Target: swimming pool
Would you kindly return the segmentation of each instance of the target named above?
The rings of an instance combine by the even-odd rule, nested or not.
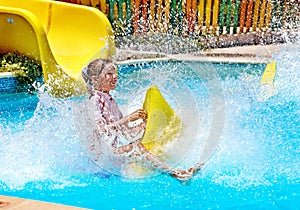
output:
[[[259,82],[265,65],[255,64],[204,63],[196,62],[156,62],[119,66],[119,85],[114,94],[123,111],[127,112],[141,105],[145,91],[152,84],[157,85],[190,130],[187,144],[191,145],[176,164],[181,167],[188,167],[200,158],[208,163],[189,183],[183,184],[163,174],[135,180],[103,172],[88,156],[80,143],[80,136],[75,134],[80,125],[74,122],[74,104],[78,103],[78,99],[56,99],[42,92],[37,95],[17,94],[3,94],[0,99],[1,129],[0,135],[1,147],[0,194],[40,200],[95,209],[253,209],[296,209],[300,207],[299,184],[299,114],[299,72],[294,60],[283,54],[279,58],[285,62],[278,62],[278,71],[275,84],[278,94],[263,102],[256,100],[260,90]]]

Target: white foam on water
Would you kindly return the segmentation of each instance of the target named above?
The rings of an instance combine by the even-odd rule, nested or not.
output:
[[[133,72],[127,74],[120,72],[119,88],[113,93],[125,115],[141,107],[147,88],[152,85],[156,85],[184,123],[185,129],[183,136],[170,150],[176,161],[171,163],[176,167],[189,168],[200,159],[206,162],[205,169],[195,178],[206,178],[224,186],[243,187],[271,184],[283,177],[292,181],[299,177],[299,137],[299,131],[295,130],[295,124],[299,123],[299,70],[299,47],[288,49],[275,56],[278,68],[275,83],[278,93],[265,102],[259,102],[256,97],[259,90],[259,75],[243,74],[236,79],[229,77],[225,78],[203,79],[198,75],[190,76],[190,71],[196,73],[190,65],[173,63],[162,65],[154,65],[151,70],[139,67]],[[75,180],[70,180],[70,176],[82,173],[87,174],[101,171],[98,165],[105,169],[112,170],[105,159],[96,165],[85,149],[83,138],[88,134],[82,124],[86,123],[79,115],[81,110],[77,107],[83,100],[58,99],[50,97],[47,93],[40,92],[38,106],[32,118],[25,122],[16,132],[7,127],[1,125],[0,136],[2,143],[0,147],[1,154],[0,161],[2,168],[0,174],[1,183],[11,189],[18,189],[24,187],[27,183],[50,180],[57,183],[54,187],[81,185]],[[281,117],[280,112],[286,109],[296,117],[289,117],[284,115],[281,120],[286,119],[286,127],[279,123],[275,117]],[[288,141],[283,136],[290,132],[295,136]],[[281,104],[284,108],[280,109]]]

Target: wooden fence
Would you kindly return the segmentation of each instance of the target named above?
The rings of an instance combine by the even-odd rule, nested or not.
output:
[[[114,26],[118,25],[126,29],[126,33],[145,33],[151,31],[165,32],[170,31],[180,34],[184,33],[195,34],[230,34],[245,33],[251,31],[263,31],[280,29],[281,27],[289,28],[293,27],[293,24],[299,16],[299,1],[283,0],[61,0],[67,2],[92,6],[98,8],[107,15],[110,21]]]

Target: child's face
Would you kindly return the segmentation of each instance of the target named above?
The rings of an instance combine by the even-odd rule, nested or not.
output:
[[[95,89],[100,90],[104,92],[110,92],[108,91],[113,90],[116,88],[118,77],[116,67],[111,63],[106,65],[102,72],[99,76],[92,76],[95,77],[91,79],[93,79]]]

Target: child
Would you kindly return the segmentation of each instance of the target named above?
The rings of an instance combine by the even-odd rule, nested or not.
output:
[[[131,158],[129,154],[133,154],[145,160],[153,166],[163,171],[180,180],[188,180],[199,170],[203,164],[197,164],[193,167],[186,170],[175,169],[166,164],[153,154],[146,149],[141,142],[141,139],[137,140],[123,146],[119,138],[115,133],[120,132],[129,139],[134,137],[145,130],[147,115],[145,111],[141,109],[139,109],[124,117],[119,108],[116,102],[109,93],[116,88],[118,77],[116,68],[111,59],[96,59],[88,64],[82,71],[82,75],[86,83],[87,89],[90,95],[89,100],[91,100],[96,107],[95,110],[95,118],[97,126],[100,132],[104,133],[109,136],[113,136],[112,140],[109,144],[112,150],[115,155],[129,155],[125,157]],[[143,122],[134,127],[129,127],[128,123],[141,119]],[[100,139],[100,141],[104,141],[104,139]]]

